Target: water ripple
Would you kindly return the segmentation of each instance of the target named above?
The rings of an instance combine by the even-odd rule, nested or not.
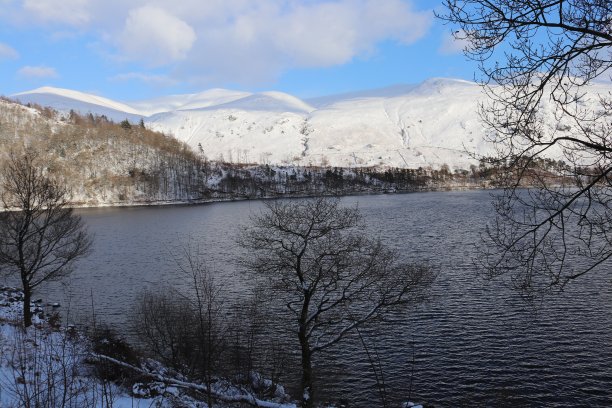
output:
[[[439,272],[431,301],[416,309],[394,314],[391,323],[366,332],[366,339],[380,354],[390,395],[397,401],[408,398],[433,404],[437,407],[463,406],[522,407],[612,406],[612,284],[606,274],[593,274],[573,284],[561,295],[546,300],[534,308],[506,289],[480,280],[473,267],[474,245],[491,211],[488,192],[452,192],[356,197],[344,198],[347,204],[357,204],[372,227],[370,233],[396,248],[407,260],[426,261]],[[74,310],[90,310],[93,301],[98,317],[122,323],[135,295],[142,287],[165,281],[177,283],[175,267],[168,251],[180,237],[189,235],[199,242],[210,264],[227,283],[230,295],[239,297],[249,285],[233,264],[237,250],[234,237],[239,224],[248,222],[249,212],[262,208],[259,202],[241,202],[189,207],[93,210],[82,211],[85,220],[96,236],[94,254],[81,263],[67,290],[59,286],[50,288],[45,296],[69,298]],[[357,339],[353,340],[316,362],[324,395],[349,397],[357,407],[377,406],[378,399],[370,366]]]

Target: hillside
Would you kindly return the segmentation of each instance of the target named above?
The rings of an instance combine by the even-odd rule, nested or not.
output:
[[[477,105],[481,98],[481,89],[476,83],[451,79],[432,79],[418,85],[405,85],[361,92],[317,98],[307,101],[279,92],[252,93],[215,89],[196,94],[172,96],[130,103],[121,103],[94,96],[56,88],[42,88],[12,96],[24,103],[35,103],[65,112],[72,110],[85,114],[90,113],[103,115],[115,121],[127,119],[134,123],[143,118],[148,128],[170,134],[194,148],[201,149],[209,159],[239,163],[252,163],[286,165],[326,165],[344,167],[384,166],[410,168],[449,165],[451,169],[466,169],[479,162],[470,155],[485,156],[491,153],[491,147],[484,140],[484,131],[477,117]]]
[[[446,164],[451,170],[466,169],[478,164],[479,158],[492,155],[494,149],[485,139],[486,132],[478,116],[478,106],[484,99],[480,86],[472,82],[454,79],[434,78],[417,85],[402,85],[379,89],[315,98],[305,101],[281,92],[254,93],[215,89],[196,94],[168,96],[147,101],[123,103],[73,91],[48,87],[13,95],[22,102],[49,106],[65,114],[72,110],[85,114],[91,113],[102,115],[117,122],[126,119],[135,124],[142,118],[148,128],[174,136],[211,160],[227,162],[301,166],[369,167],[438,168]],[[549,132],[570,131],[569,127],[558,123],[548,103],[544,101],[541,112]],[[612,86],[605,84],[595,84],[585,89],[594,97],[610,93]]]
[[[17,150],[22,146],[29,146],[43,154],[48,172],[61,180],[72,192],[72,202],[79,205],[105,205],[198,199],[204,183],[200,169],[201,161],[188,146],[171,137],[136,126],[123,127],[98,116],[81,116],[73,114],[66,117],[46,108],[30,108],[0,99],[0,166],[7,151]]]
[[[168,135],[124,122],[117,124],[103,116],[93,115],[65,114],[35,105],[28,107],[0,98],[0,168],[8,152],[28,145],[43,155],[46,170],[69,188],[72,193],[71,202],[76,205],[87,206],[149,204],[289,196],[414,191],[454,188],[477,188],[489,185],[494,178],[494,173],[484,165],[472,166],[469,171],[453,171],[447,166],[437,169],[374,168],[362,167],[342,168],[326,166],[318,166],[238,164],[225,161],[210,161],[202,152],[196,152],[187,145]],[[235,159],[248,162],[250,152],[243,149]]]

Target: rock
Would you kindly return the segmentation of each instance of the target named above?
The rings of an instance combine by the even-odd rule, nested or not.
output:
[[[135,397],[144,398],[149,398],[164,395],[167,389],[166,385],[162,382],[152,382],[147,384],[141,383],[135,383],[132,388],[132,393]],[[174,390],[171,390],[172,395]]]

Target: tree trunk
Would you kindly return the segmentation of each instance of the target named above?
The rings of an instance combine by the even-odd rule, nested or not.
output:
[[[28,327],[32,325],[32,314],[30,305],[31,303],[31,290],[28,285],[24,283],[23,288],[23,319],[24,327]]]
[[[313,384],[312,368],[311,353],[308,340],[306,333],[306,325],[301,323],[298,335],[300,343],[301,349],[302,379],[302,402],[301,406],[304,408],[309,408],[313,406],[313,397],[314,393]]]
[[[313,405],[313,398],[314,394],[312,370],[311,352],[307,332],[308,311],[312,293],[305,290],[301,313],[299,319],[299,329],[298,334],[301,350],[302,378],[302,408],[311,408]]]

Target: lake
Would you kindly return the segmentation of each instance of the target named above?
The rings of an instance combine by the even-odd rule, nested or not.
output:
[[[612,406],[612,284],[610,276],[594,273],[570,285],[562,294],[546,299],[534,309],[514,292],[479,279],[473,264],[476,254],[473,246],[492,212],[489,191],[472,191],[348,197],[342,200],[347,205],[359,205],[373,236],[378,236],[388,245],[395,248],[408,260],[426,261],[439,272],[430,302],[414,310],[407,310],[395,316],[393,324],[385,325],[380,332],[365,332],[368,346],[379,353],[390,395],[397,399],[412,400],[439,406]],[[93,253],[80,263],[65,285],[52,284],[38,294],[46,300],[62,302],[62,309],[73,315],[94,314],[97,319],[125,326],[130,308],[140,291],[164,282],[177,284],[176,264],[173,258],[179,243],[188,241],[199,246],[210,268],[225,282],[230,297],[240,298],[249,288],[249,281],[234,263],[239,250],[234,241],[240,226],[249,222],[249,213],[263,210],[262,201],[245,201],[192,206],[152,207],[79,210],[95,239]],[[377,406],[374,375],[359,342],[351,341],[319,363],[325,395],[347,397],[358,407]]]

